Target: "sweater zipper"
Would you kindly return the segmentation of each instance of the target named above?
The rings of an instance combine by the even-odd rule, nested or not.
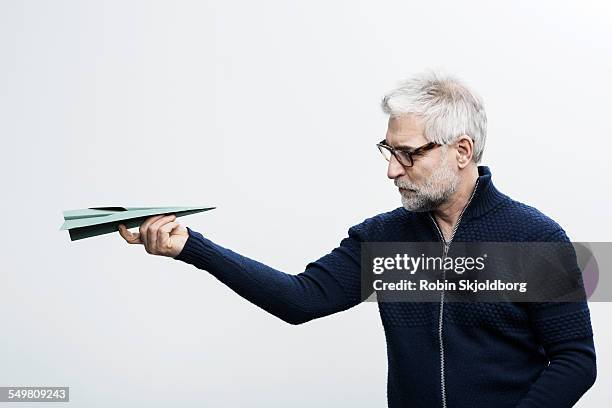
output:
[[[438,332],[440,363],[440,378],[441,392],[442,408],[447,408],[445,382],[445,359],[443,337],[443,324],[444,302],[444,288],[441,293],[439,307]],[[465,211],[470,204],[474,196],[478,186],[479,180],[477,179],[474,189],[466,205],[461,212],[455,225],[453,228],[450,239],[446,241],[435,219],[430,212],[428,214],[432,221],[437,231],[444,246],[442,261],[443,265],[453,239],[461,221]],[[443,281],[446,279],[445,270],[443,267]]]

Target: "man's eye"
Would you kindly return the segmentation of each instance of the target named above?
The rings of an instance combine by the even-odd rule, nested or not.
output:
[[[406,151],[400,151],[400,153],[405,159],[410,160],[411,157],[411,153],[410,153]]]

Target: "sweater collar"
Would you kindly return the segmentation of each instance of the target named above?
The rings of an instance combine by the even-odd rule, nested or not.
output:
[[[467,207],[464,214],[464,219],[469,219],[476,218],[488,212],[495,207],[502,201],[508,198],[495,187],[492,181],[492,174],[488,166],[478,166],[478,183],[472,200]]]

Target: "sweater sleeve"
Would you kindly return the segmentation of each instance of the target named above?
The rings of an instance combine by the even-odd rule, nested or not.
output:
[[[597,374],[595,349],[588,305],[587,300],[570,302],[542,302],[529,304],[529,310],[533,329],[549,361],[548,365],[543,371],[520,402],[517,408],[572,407],[589,388],[594,384]],[[570,242],[562,229],[556,231],[549,241]],[[581,273],[576,263],[574,266],[576,273]],[[582,285],[582,278],[578,280]]]
[[[542,372],[521,401],[517,408],[572,407],[579,399],[595,382],[596,374],[596,360],[594,343],[591,331],[588,307],[584,304],[575,304],[572,312],[566,304],[559,307],[562,312],[552,313],[548,311],[552,315],[533,321],[542,340],[542,344],[550,363]]]
[[[188,228],[189,236],[182,251],[175,259],[191,264],[200,269],[206,270],[239,295],[266,311],[291,324],[299,324],[348,309],[360,303],[360,255],[362,224],[349,228],[349,236],[343,239],[338,247],[318,260],[308,264],[303,272],[296,275],[283,272],[241,255],[219,245],[204,237],[199,233]]]

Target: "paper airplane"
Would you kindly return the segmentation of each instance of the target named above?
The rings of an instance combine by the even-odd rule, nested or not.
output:
[[[179,217],[205,211],[211,210],[217,207],[95,207],[83,209],[63,211],[64,222],[60,229],[69,231],[70,239],[73,241],[104,234],[113,233],[118,231],[118,225],[123,224],[128,228],[140,226],[145,219],[151,216],[162,214],[173,214]]]

